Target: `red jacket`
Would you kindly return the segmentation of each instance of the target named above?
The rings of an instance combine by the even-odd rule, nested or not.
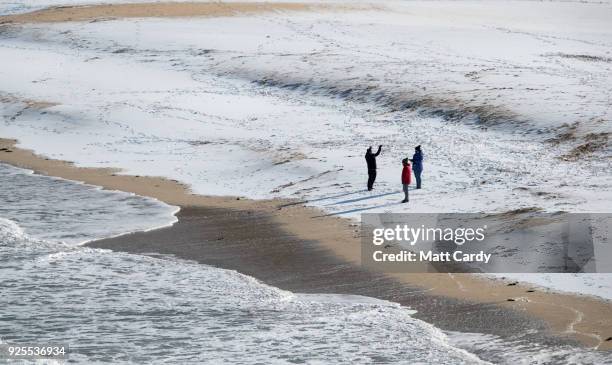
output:
[[[402,184],[410,184],[411,182],[411,173],[410,166],[409,164],[405,166],[404,165],[402,172]]]

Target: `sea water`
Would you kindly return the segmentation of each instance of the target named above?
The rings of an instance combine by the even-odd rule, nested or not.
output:
[[[424,322],[411,317],[412,311],[393,303],[356,296],[295,294],[272,287],[239,273],[167,257],[142,256],[85,247],[79,244],[90,240],[174,223],[176,208],[155,200],[120,192],[108,191],[84,184],[33,174],[29,171],[0,164],[0,338],[3,343],[67,343],[70,347],[70,360],[79,363],[256,363],[352,363],[356,362],[456,364],[480,362],[476,356],[451,345],[443,332]]]

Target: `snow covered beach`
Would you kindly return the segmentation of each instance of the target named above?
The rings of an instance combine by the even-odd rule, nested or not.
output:
[[[121,168],[130,174],[165,176],[190,185],[196,193],[257,198],[286,197],[306,200],[332,213],[355,217],[362,211],[505,211],[523,207],[575,211],[604,211],[610,200],[610,162],[607,136],[610,126],[610,45],[610,4],[540,3],[527,2],[457,3],[390,2],[378,5],[384,10],[294,12],[213,18],[161,19],[156,18],[4,26],[2,54],[3,114],[12,121],[3,127],[4,136],[17,138],[24,147],[83,166]],[[427,189],[414,194],[415,203],[407,207],[397,204],[399,162],[417,144],[425,145]],[[385,144],[385,151],[379,159],[378,195],[365,194],[363,153],[369,144]],[[22,111],[24,99],[53,103],[42,114],[31,108]],[[590,55],[599,59],[559,56],[572,54]],[[350,192],[343,200],[329,198]],[[583,15],[568,23],[575,12]]]
[[[2,137],[18,138],[21,146],[51,158],[73,161],[80,166],[122,168],[125,174],[161,176],[188,184],[196,193],[264,198],[293,198],[324,209],[328,214],[356,218],[362,212],[405,211],[505,211],[529,206],[546,210],[605,211],[610,201],[610,166],[608,136],[610,125],[610,3],[461,2],[385,2],[344,11],[269,12],[218,18],[161,19],[102,19],[47,24],[2,25]],[[417,143],[426,146],[425,189],[413,194],[410,206],[398,204],[401,197],[398,181],[399,163]],[[385,144],[375,193],[364,192],[365,168],[362,155],[368,144]],[[605,278],[589,293],[598,294],[609,281]]]

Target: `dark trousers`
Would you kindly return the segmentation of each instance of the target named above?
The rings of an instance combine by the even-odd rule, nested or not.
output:
[[[421,189],[421,176],[422,170],[413,170],[416,182],[416,189]]]
[[[377,175],[376,170],[368,170],[368,182],[367,184],[368,190],[372,190],[374,182],[375,182],[376,176]]]

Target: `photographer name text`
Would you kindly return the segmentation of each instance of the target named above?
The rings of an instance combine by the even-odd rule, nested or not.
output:
[[[463,253],[462,251],[444,252],[422,251],[417,252],[405,251],[401,251],[398,253],[385,253],[381,251],[373,251],[373,260],[376,262],[421,262],[425,261],[430,262],[479,262],[488,263],[491,257],[491,254],[484,253],[483,251],[476,253]]]

